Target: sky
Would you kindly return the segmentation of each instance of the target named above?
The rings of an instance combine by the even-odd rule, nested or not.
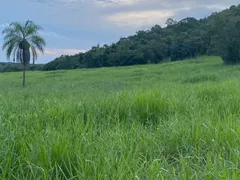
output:
[[[44,28],[40,33],[45,39],[47,44],[44,56],[39,56],[38,63],[46,63],[53,60],[61,55],[70,55],[89,50],[93,46],[98,44],[102,45],[117,42],[120,38],[135,34],[139,30],[146,30],[157,24],[163,26],[166,21],[169,17],[179,20],[188,17],[203,18],[208,16],[213,12],[220,11],[234,5],[240,4],[240,0],[1,0],[0,13],[0,33],[10,23],[15,21],[24,22],[30,19]],[[8,61],[4,53],[0,48],[0,62]],[[2,47],[3,39],[2,33],[0,36],[0,47]]]

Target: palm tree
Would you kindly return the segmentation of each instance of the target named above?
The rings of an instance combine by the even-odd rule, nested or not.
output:
[[[43,29],[40,26],[29,20],[27,22],[23,24],[23,23],[14,22],[4,29],[2,33],[3,33],[4,37],[4,41],[2,49],[7,51],[6,52],[7,57],[9,60],[11,56],[13,57],[13,61],[15,61],[22,64],[23,68],[23,80],[22,84],[24,88],[25,86],[25,77],[26,79],[25,73],[28,66],[29,65],[31,56],[32,56],[33,64],[34,64],[38,56],[38,52],[44,53],[44,48],[46,44],[44,39],[40,36],[39,35],[39,31]]]

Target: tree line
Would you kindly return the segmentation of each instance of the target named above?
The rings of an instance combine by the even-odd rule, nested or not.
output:
[[[22,64],[20,63],[3,62],[2,62],[0,64],[0,72],[19,72],[23,70]],[[44,66],[43,64],[29,64],[27,68],[28,70],[33,71],[42,71]]]
[[[237,6],[232,6],[229,8],[218,13],[214,13],[206,18],[198,20],[192,17],[188,17],[177,22],[177,21],[171,18],[166,21],[166,26],[163,27],[156,25],[149,30],[136,32],[136,34],[126,38],[122,38],[116,43],[110,44],[112,45],[95,46],[90,50],[85,53],[80,53],[72,56],[64,55],[47,64],[43,68],[43,70],[73,69],[80,68],[93,68],[117,66],[125,66],[138,64],[159,63],[165,60],[173,61],[191,58],[202,55],[214,55],[221,56],[225,64],[235,64],[240,62],[240,5]]]

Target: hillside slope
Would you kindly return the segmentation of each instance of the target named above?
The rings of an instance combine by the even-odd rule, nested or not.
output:
[[[129,84],[133,85],[137,84],[141,84],[141,86],[148,87],[151,89],[154,84],[159,85],[160,81],[162,83],[186,84],[182,82],[193,81],[196,77],[196,83],[205,81],[208,82],[208,76],[211,83],[211,78],[217,80],[227,80],[238,79],[238,72],[239,66],[224,66],[220,57],[215,57],[203,56],[198,58],[186,60],[185,61],[169,62],[153,65],[150,64],[146,65],[137,65],[125,67],[107,67],[92,69],[64,70],[44,72],[33,72],[29,71],[27,74],[27,80],[30,87],[38,86],[45,91],[45,90],[53,81],[52,90],[58,88],[72,86],[71,83],[78,88],[82,88],[91,85],[95,86],[102,83],[108,83],[110,86],[103,86],[111,89],[111,85],[116,86],[122,89],[125,85]],[[19,86],[19,79],[22,75],[22,71],[17,73],[8,73],[0,74],[0,81],[2,82],[0,85],[1,89],[10,88],[14,84]]]

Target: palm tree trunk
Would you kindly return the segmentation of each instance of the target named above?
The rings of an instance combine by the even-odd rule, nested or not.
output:
[[[26,68],[24,66],[23,71],[23,79],[22,86],[25,87],[25,83],[26,73]]]
[[[26,41],[25,39],[23,46],[24,44],[23,49],[23,58],[22,56],[23,60],[22,62],[23,66],[23,87],[25,87],[26,72],[28,64],[29,64],[30,60],[30,54],[29,45]]]

